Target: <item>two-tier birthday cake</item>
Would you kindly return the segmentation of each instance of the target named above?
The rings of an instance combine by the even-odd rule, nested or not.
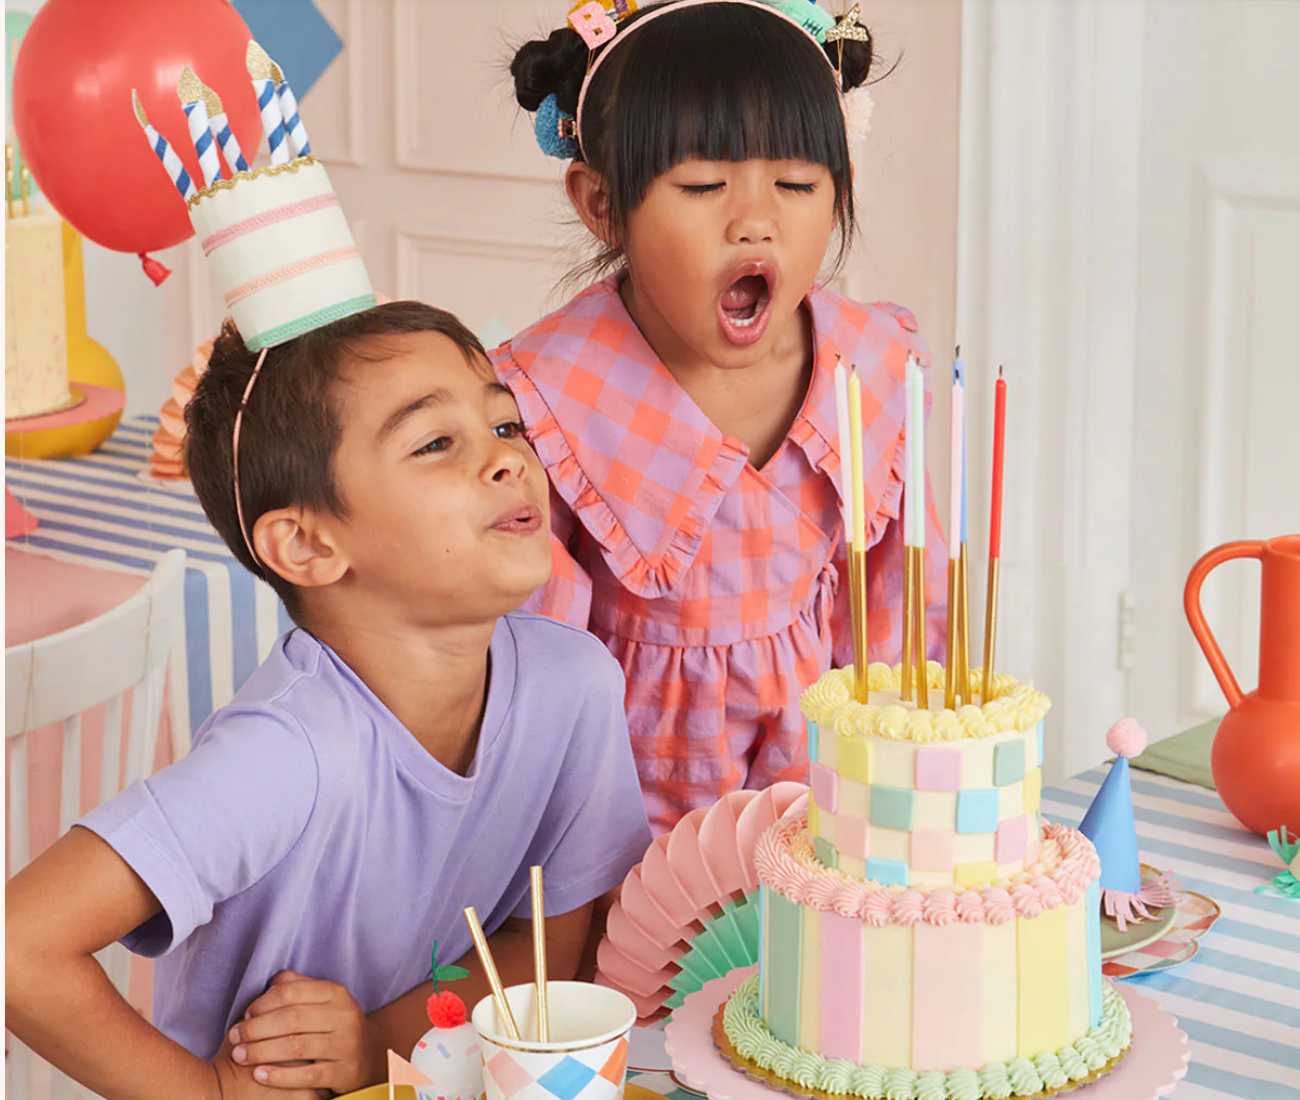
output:
[[[922,1097],[936,1100],[1049,1095],[1100,1076],[1118,1063],[1131,1042],[1128,1010],[1101,976],[1097,854],[1088,839],[1073,829],[1041,822],[1042,722],[1050,706],[1046,696],[1004,675],[995,676],[989,701],[981,703],[973,677],[970,706],[934,711],[899,702],[899,671],[873,664],[868,671],[868,703],[854,699],[852,669],[829,671],[803,695],[802,709],[808,725],[812,788],[807,813],[781,820],[760,840],[755,858],[761,893],[759,968],[720,1009],[714,1032],[720,1049],[737,1065],[787,1090],[822,1097]],[[941,696],[944,670],[931,663],[927,681]]]

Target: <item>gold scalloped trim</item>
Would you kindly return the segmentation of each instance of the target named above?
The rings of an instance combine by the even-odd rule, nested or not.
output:
[[[255,178],[261,176],[272,176],[288,173],[297,173],[300,169],[322,162],[313,154],[308,154],[279,165],[266,165],[237,172],[232,177],[219,179],[200,190],[187,201],[189,207],[193,208],[203,199],[214,194],[219,190],[228,190],[241,180]]]
[[[734,1067],[753,1079],[801,1100],[861,1100],[861,1097],[808,1088],[765,1069],[739,1054],[726,1034],[723,1021],[728,1000],[724,1000],[715,1015],[711,1031],[716,1048]],[[1017,1096],[1014,1100],[1041,1100],[1066,1094],[1088,1085],[1117,1068],[1132,1046],[1131,1040],[1118,1054],[1098,1070],[1077,1081],[1071,1081],[1061,1088],[1043,1090],[1028,1097]]]

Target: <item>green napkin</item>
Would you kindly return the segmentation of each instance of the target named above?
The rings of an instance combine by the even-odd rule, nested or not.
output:
[[[1214,790],[1215,786],[1210,767],[1212,742],[1220,719],[1213,719],[1188,730],[1150,745],[1145,751],[1129,761],[1132,767],[1158,773]]]

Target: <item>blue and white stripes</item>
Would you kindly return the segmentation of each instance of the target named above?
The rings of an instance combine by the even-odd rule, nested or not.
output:
[[[292,155],[296,157],[310,155],[311,149],[306,129],[299,115],[296,100],[288,82],[281,73],[276,92],[279,102],[282,119]]]
[[[257,94],[258,104],[262,120],[263,132],[267,141],[272,165],[280,165],[288,162],[291,158],[279,100],[276,94],[274,82],[269,79],[255,79],[253,83]]]

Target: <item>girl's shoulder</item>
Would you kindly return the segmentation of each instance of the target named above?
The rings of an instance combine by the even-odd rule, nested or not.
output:
[[[815,286],[809,296],[813,317],[813,325],[819,356],[825,352],[828,345],[848,363],[855,363],[860,371],[877,365],[902,378],[906,357],[911,354],[924,369],[929,367],[931,359],[929,347],[921,336],[915,315],[905,307],[891,302],[861,303],[845,297],[827,287]]]
[[[611,276],[588,287],[556,310],[522,330],[494,350],[489,357],[500,374],[513,368],[530,374],[540,359],[560,363],[576,363],[619,354],[631,343],[640,335],[618,293],[617,276]]]

